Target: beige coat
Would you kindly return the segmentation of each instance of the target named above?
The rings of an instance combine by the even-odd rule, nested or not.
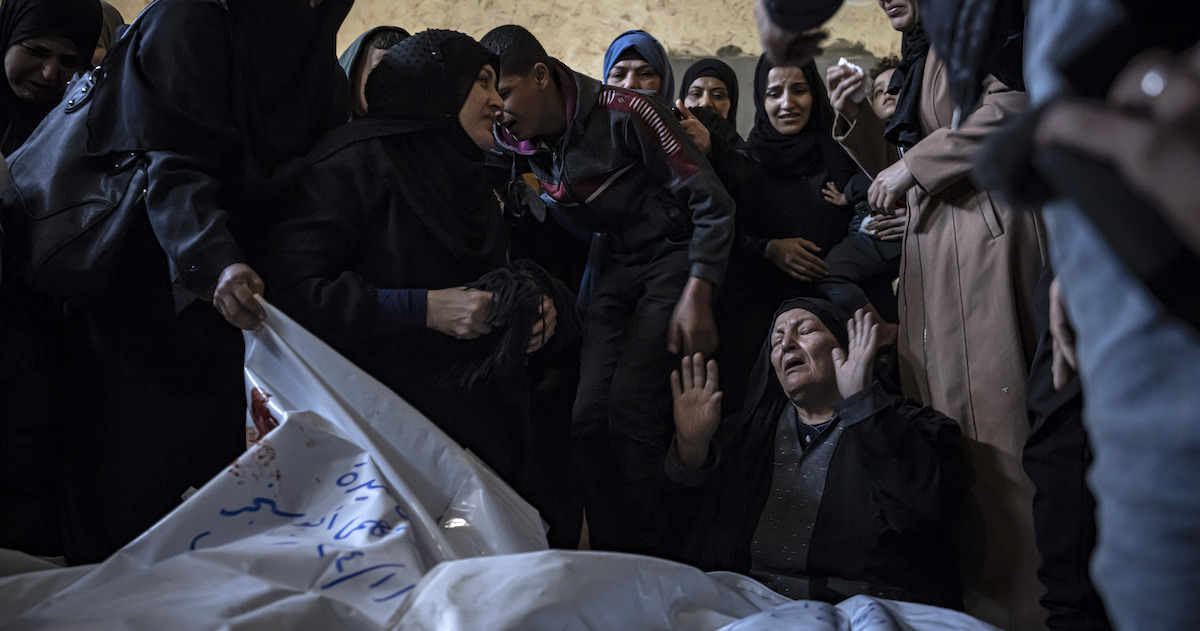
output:
[[[1045,230],[1037,213],[1009,207],[973,185],[969,178],[973,154],[989,133],[1026,107],[1026,96],[988,76],[981,101],[956,130],[949,129],[954,109],[943,64],[929,51],[918,109],[925,138],[901,156],[918,183],[907,194],[908,215],[898,290],[900,328],[898,344],[904,393],[958,420],[968,441],[977,478],[973,494],[981,514],[973,518],[975,535],[984,539],[966,545],[984,547],[983,559],[966,559],[967,611],[1005,629],[1040,629],[1044,614],[1036,602],[1042,591],[1035,574],[1038,560],[1033,538],[1031,507],[1033,488],[1021,466],[1021,453],[1028,433],[1024,389],[1036,343],[1031,296],[1046,258]],[[853,123],[839,117],[833,134],[872,177],[895,159],[895,150],[882,139],[883,125],[868,106]]]

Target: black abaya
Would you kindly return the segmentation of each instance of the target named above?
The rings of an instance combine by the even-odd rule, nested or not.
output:
[[[327,0],[315,10],[289,0],[159,0],[147,8],[109,54],[89,112],[89,148],[98,156],[113,151],[144,151],[150,178],[145,200],[146,218],[127,239],[119,293],[100,304],[66,306],[67,329],[64,434],[67,451],[67,557],[73,563],[100,561],[176,507],[189,486],[200,487],[244,450],[245,401],[241,371],[243,348],[241,334],[200,298],[211,292],[224,267],[244,261],[243,248],[250,250],[294,181],[294,163],[322,133],[348,118],[345,79],[336,63],[333,37],[351,2]]]
[[[414,406],[461,445],[473,452],[544,513],[556,507],[547,501],[543,467],[558,454],[537,453],[539,437],[530,420],[529,390],[524,372],[511,378],[495,375],[466,390],[451,378],[471,343],[428,328],[390,328],[379,294],[393,290],[441,289],[468,285],[507,262],[508,239],[497,199],[485,176],[484,154],[459,125],[457,114],[483,64],[499,65],[490,53],[465,35],[426,30],[391,48],[367,80],[368,115],[335,131],[321,143],[286,220],[270,233],[269,247],[260,264],[271,301]]]

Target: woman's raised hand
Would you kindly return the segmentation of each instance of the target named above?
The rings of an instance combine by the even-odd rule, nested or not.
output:
[[[717,362],[709,359],[706,364],[702,354],[696,353],[682,357],[680,370],[672,371],[671,381],[677,449],[684,463],[693,467],[702,466],[707,459],[709,444],[719,425],[722,393],[719,389]]]

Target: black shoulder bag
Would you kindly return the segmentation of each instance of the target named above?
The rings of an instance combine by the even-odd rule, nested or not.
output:
[[[98,81],[103,81],[104,71],[98,68],[71,82],[61,103],[42,122],[27,141],[8,158],[12,178],[0,204],[0,221],[5,237],[5,257],[34,289],[56,297],[86,305],[112,292],[118,275],[115,271],[132,225],[145,215],[144,201],[148,179],[146,158],[141,152],[124,152],[92,157],[87,154],[89,104]]]

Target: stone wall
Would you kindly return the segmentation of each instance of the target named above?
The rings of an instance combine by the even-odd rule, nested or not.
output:
[[[516,0],[357,0],[339,34],[339,52],[360,33],[377,25],[392,24],[413,32],[428,28],[447,28],[462,31],[478,38],[495,26],[512,23],[524,25],[540,39],[548,52],[578,70],[594,76],[600,75],[603,53],[614,37],[625,30],[640,28],[650,32],[664,44],[672,58],[681,58],[757,56],[761,52],[752,13],[753,0],[702,1],[662,0]],[[830,32],[828,53],[871,58],[899,53],[899,37],[888,24],[874,0],[848,0],[826,29]],[[130,22],[149,0],[110,0]]]

